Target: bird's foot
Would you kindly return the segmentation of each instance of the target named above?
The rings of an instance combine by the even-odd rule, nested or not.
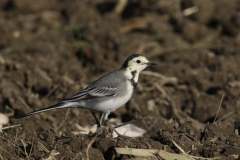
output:
[[[102,127],[98,127],[95,133],[96,136],[100,135],[102,131]]]

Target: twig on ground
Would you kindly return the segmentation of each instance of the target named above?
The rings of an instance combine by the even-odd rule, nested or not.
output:
[[[50,153],[50,151],[43,145],[39,142],[38,141],[38,146],[47,153]]]
[[[156,82],[155,81],[154,85],[162,94],[163,97],[166,97],[167,95],[167,94],[161,86]]]
[[[70,111],[70,108],[67,109],[69,110],[67,110],[65,118],[58,128],[55,130],[58,131],[60,129],[66,120]]]
[[[151,130],[153,127],[160,119],[158,116],[154,121],[148,128],[148,130]]]
[[[132,21],[128,23],[124,23],[126,24],[120,28],[120,32],[122,33],[126,33],[130,32],[134,30],[145,30],[147,29],[149,24],[149,20],[145,19],[136,19],[132,20]]]
[[[188,133],[178,133],[180,134],[176,134],[172,136],[179,136],[180,135],[187,139],[189,141],[193,141],[184,134],[187,134],[188,136]]]
[[[141,55],[145,53],[148,48],[153,48],[153,51],[151,52],[157,52],[161,50],[162,48],[159,44],[158,42],[154,41],[149,41],[151,42],[143,43],[141,44],[136,52],[137,54],[141,54]]]
[[[7,105],[5,105],[5,108],[11,112],[12,116],[13,116],[15,111]]]
[[[139,106],[137,102],[136,104],[136,101],[133,99],[131,99],[130,103],[133,103],[134,106],[136,111],[140,112],[141,111]]]
[[[60,85],[55,85],[49,92],[47,95],[42,98],[43,99],[45,99],[49,97],[59,86]]]
[[[127,5],[128,1],[129,0],[119,0],[115,7],[114,11],[118,14],[121,14]]]
[[[220,102],[217,113],[216,114],[215,118],[213,123],[215,123],[217,117],[221,107],[222,103],[223,100],[225,95],[223,93],[223,95]]]
[[[166,132],[170,139],[173,143],[183,154],[186,158],[190,160],[195,159],[204,159],[208,160],[210,158],[205,158],[196,156],[192,156],[186,153],[177,143],[173,140],[171,135],[167,132]],[[214,159],[218,159],[221,157],[214,157],[216,158],[212,158]]]
[[[115,148],[115,149],[118,155],[119,154],[123,154],[135,156],[151,157],[155,157],[155,153],[156,155],[158,151],[157,149],[144,149],[128,148]]]
[[[223,119],[227,119],[225,118],[229,117],[235,113],[236,112],[232,111],[222,117],[216,121],[216,123],[223,120]]]
[[[0,56],[0,63],[5,64],[5,61],[1,55]]]
[[[56,29],[50,30],[50,33],[54,34],[58,34],[63,32],[68,31],[80,30],[85,28],[89,28],[93,27],[97,25],[103,25],[106,23],[103,21],[100,22],[96,21],[90,21],[92,22],[78,24],[72,25],[65,25],[58,29]]]
[[[7,141],[14,146],[20,150],[20,153],[21,151],[24,155],[25,154],[20,147],[16,145],[7,139],[2,136],[0,136],[1,138]],[[27,155],[26,154],[26,156],[27,156]]]
[[[162,93],[163,93],[163,95],[166,99],[171,107],[174,115],[177,119],[178,117],[178,120],[181,122],[182,117],[179,115],[179,111],[178,111],[175,103],[167,94],[158,83],[153,84],[155,85],[158,90]]]
[[[23,124],[19,124],[17,125],[10,126],[6,127],[3,127],[2,130],[12,128],[17,127],[22,125]]]
[[[200,49],[204,48],[211,49],[217,49],[221,47],[218,45],[211,44],[211,42],[215,39],[220,35],[222,31],[222,27],[220,26],[217,30],[217,31],[209,35],[205,38],[201,40],[200,41],[193,44],[187,44],[179,46],[170,47],[168,48],[164,48],[160,51],[151,53],[149,56],[149,57],[153,57],[159,55],[161,55],[167,53],[181,51],[195,49]]]
[[[0,149],[4,151],[10,155],[13,155],[10,153],[0,146]]]
[[[89,160],[89,153],[88,153],[90,148],[94,142],[97,136],[97,134],[90,142],[88,145],[86,150],[87,160]]]
[[[17,128],[15,138],[15,142],[16,142],[18,134],[18,130]]]
[[[171,135],[167,132],[166,132],[170,139],[177,148],[185,155],[187,155],[185,151],[173,140]]]
[[[178,79],[175,77],[167,77],[161,74],[156,72],[146,71],[142,71],[141,74],[152,76],[159,78],[162,80],[161,83],[162,84],[170,83],[173,84],[177,84],[178,83]]]
[[[24,148],[25,154],[27,158],[28,160],[29,158],[28,154],[26,150],[26,145],[24,141],[22,139],[21,141],[22,143]]]
[[[61,153],[57,152],[57,150],[53,149],[50,153],[48,157],[46,158],[41,159],[44,160],[51,160],[56,159],[53,157]]]
[[[29,158],[31,156],[33,145],[34,138],[33,138],[30,151],[29,154]]]
[[[30,108],[26,103],[21,97],[18,97],[18,98],[26,108],[30,109]]]
[[[59,154],[58,152],[55,152],[56,150],[52,150],[51,152],[42,144],[39,141],[37,146],[40,148],[48,154],[50,155],[49,157],[55,160],[55,158],[53,156],[54,156],[56,155]],[[53,151],[53,153],[52,152]],[[52,154],[52,155],[51,154]],[[51,156],[51,157],[50,157]]]
[[[186,16],[190,16],[190,15],[195,13],[199,11],[199,7],[195,6],[191,7],[190,7],[183,10],[183,15]]]
[[[35,67],[35,71],[38,73],[40,73],[38,74],[48,82],[51,83],[53,81],[46,71],[43,70],[39,67]]]
[[[81,151],[78,153],[77,153],[73,159],[74,160],[75,160],[79,157],[83,157],[81,156],[83,155]]]

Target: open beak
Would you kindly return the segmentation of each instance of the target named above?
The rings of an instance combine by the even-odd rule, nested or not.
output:
[[[151,62],[149,62],[145,64],[149,65],[148,66],[152,65],[156,65],[158,64]]]

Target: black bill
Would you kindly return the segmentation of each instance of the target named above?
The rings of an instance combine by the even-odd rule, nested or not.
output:
[[[158,64],[151,62],[149,62],[145,64],[149,65],[156,65]]]

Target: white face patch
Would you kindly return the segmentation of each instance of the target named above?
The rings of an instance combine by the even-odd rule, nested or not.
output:
[[[126,67],[130,69],[129,70],[135,71],[135,70],[139,72],[143,70],[147,67],[147,63],[149,62],[145,57],[141,56],[134,58],[130,61],[128,63],[128,67]]]
[[[128,63],[128,68],[127,66],[125,75],[127,76],[127,79],[132,79],[133,77],[134,82],[138,82],[139,74],[142,70],[143,70],[148,66],[147,63],[149,62],[145,57],[141,56],[134,58],[130,61]],[[132,72],[136,72],[134,74],[134,76]]]

